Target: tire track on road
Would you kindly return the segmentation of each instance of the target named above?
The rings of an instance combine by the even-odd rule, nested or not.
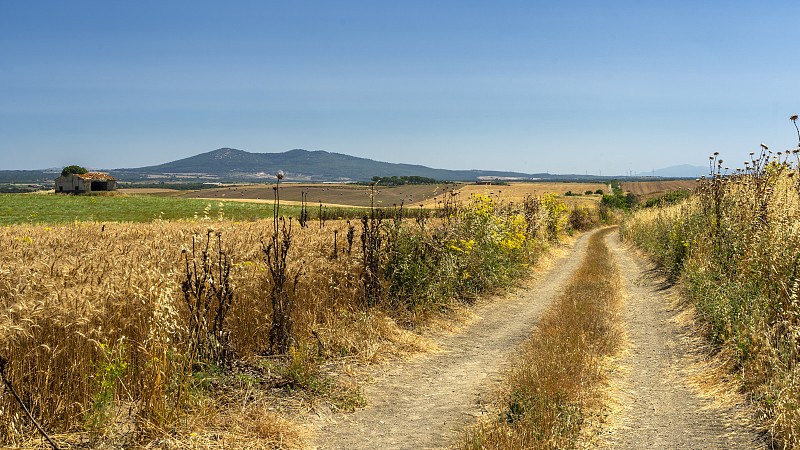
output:
[[[617,426],[603,433],[605,442],[615,447],[630,449],[702,449],[765,448],[764,440],[749,423],[747,409],[741,405],[715,406],[711,399],[701,397],[687,382],[705,356],[691,345],[692,330],[674,320],[680,309],[677,305],[678,288],[666,282],[658,273],[653,264],[637,256],[628,245],[620,243],[618,231],[607,238],[609,246],[614,253],[621,273],[625,295],[623,302],[622,317],[628,337],[628,350],[620,362],[625,371],[614,375],[614,382],[619,388],[614,398],[624,409],[613,416],[611,422]]]
[[[423,355],[411,361],[393,363],[378,369],[375,382],[364,387],[364,395],[370,405],[363,410],[349,414],[343,413],[321,418],[325,422],[317,428],[314,439],[316,449],[445,448],[457,437],[458,431],[486,412],[478,400],[488,394],[492,386],[501,380],[503,369],[520,344],[528,337],[541,314],[554,300],[580,263],[585,253],[588,237],[594,232],[581,235],[566,255],[558,258],[550,268],[538,275],[536,283],[507,298],[479,307],[476,312],[480,319],[457,332],[433,339],[442,351]]]

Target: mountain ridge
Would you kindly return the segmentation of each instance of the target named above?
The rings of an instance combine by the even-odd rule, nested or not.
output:
[[[392,163],[319,150],[313,151],[295,149],[280,153],[254,153],[227,147],[162,164],[137,168],[118,169],[108,171],[119,175],[192,174],[203,174],[218,178],[255,179],[273,176],[279,171],[283,172],[287,180],[320,181],[366,181],[375,176],[422,176],[440,180],[463,181],[471,181],[484,178],[500,178],[529,179],[555,176],[543,173],[535,174],[507,171],[437,169],[415,164]]]
[[[529,173],[472,169],[464,170],[438,169],[416,164],[392,163],[320,150],[295,149],[277,153],[255,153],[228,147],[224,147],[188,157],[160,164],[135,168],[107,169],[91,169],[108,173],[120,180],[132,182],[264,182],[272,179],[281,170],[287,181],[334,182],[369,181],[372,177],[419,176],[445,181],[502,180],[508,181],[521,180],[580,181],[585,180],[609,180],[615,178],[643,181],[654,178],[696,178],[708,171],[698,166],[680,165],[629,176],[618,175],[608,176],[571,174]],[[52,173],[61,172],[59,168],[26,171],[0,170],[0,183],[48,182],[53,179]]]

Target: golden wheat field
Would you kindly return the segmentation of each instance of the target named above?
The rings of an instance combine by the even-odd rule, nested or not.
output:
[[[463,200],[450,194],[441,217],[391,218],[354,220],[310,220],[304,228],[295,220],[274,219],[240,222],[222,218],[132,223],[77,221],[56,225],[19,224],[0,228],[0,365],[45,429],[68,445],[137,445],[144,440],[172,439],[171,447],[218,447],[223,443],[240,446],[272,447],[277,442],[302,444],[302,436],[281,413],[288,404],[298,410],[322,397],[335,408],[354,409],[364,402],[348,380],[349,368],[329,378],[322,368],[331,365],[364,364],[426,349],[427,345],[414,330],[458,304],[452,298],[472,302],[482,292],[507,285],[569,227],[580,229],[593,223],[588,210],[574,216],[555,197],[531,198],[514,205],[478,196]],[[36,447],[36,433],[12,396],[2,396],[0,410],[0,443]],[[276,323],[289,340],[273,341]],[[212,436],[228,436],[222,442]]]
[[[98,383],[109,382],[125,410],[108,408],[111,419],[137,423],[139,428],[158,430],[176,420],[174,379],[181,370],[177,342],[185,340],[188,313],[181,287],[188,265],[195,265],[209,238],[212,259],[222,249],[231,259],[230,283],[236,294],[228,316],[231,344],[237,356],[245,360],[265,352],[271,306],[265,301],[266,265],[261,240],[271,232],[271,220],[246,223],[220,221],[131,224],[77,222],[66,225],[38,226],[25,225],[0,228],[0,306],[1,355],[9,361],[9,373],[33,411],[37,411],[46,429],[65,431],[82,426],[98,401]],[[355,257],[345,238],[349,225],[343,221],[328,221],[325,226],[301,229],[295,224],[289,271],[300,271],[293,330],[297,347],[313,353],[330,352],[370,361],[419,347],[418,339],[400,327],[384,313],[353,308],[361,285]],[[17,442],[31,431],[21,416],[2,414],[0,418],[1,441]],[[3,397],[0,411],[18,411],[11,395]],[[265,444],[277,436],[259,436],[257,430],[246,438]],[[116,366],[120,376],[110,377]],[[218,410],[213,417],[223,417]]]

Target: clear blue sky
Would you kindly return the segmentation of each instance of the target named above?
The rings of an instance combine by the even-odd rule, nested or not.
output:
[[[621,174],[686,163],[704,166],[710,153],[718,151],[734,166],[762,143],[784,150],[797,144],[789,116],[800,112],[800,1],[655,2],[641,1],[342,1],[33,1],[1,0],[0,5],[0,169],[33,169],[77,164],[95,168],[121,168],[157,164],[228,146],[252,152],[280,152],[296,148],[331,151],[386,161],[421,164],[438,168],[510,170],[528,172]]]

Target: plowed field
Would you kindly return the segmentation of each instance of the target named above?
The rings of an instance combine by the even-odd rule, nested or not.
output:
[[[630,192],[638,196],[648,196],[648,195],[683,189],[693,189],[697,183],[695,180],[674,180],[670,181],[659,181],[637,182],[621,182],[621,188],[626,192]]]

